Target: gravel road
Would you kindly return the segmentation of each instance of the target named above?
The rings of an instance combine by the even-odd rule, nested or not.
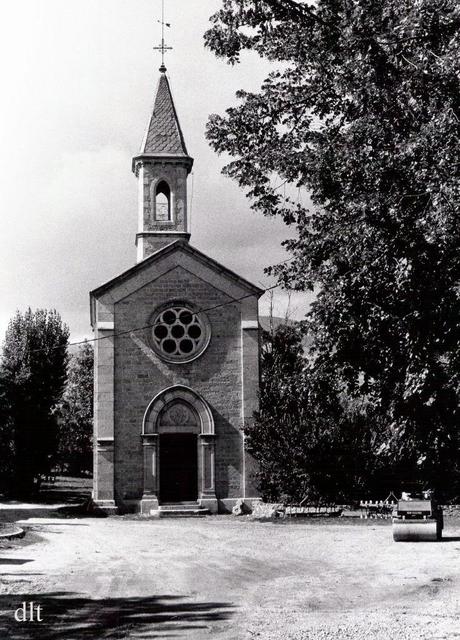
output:
[[[447,521],[446,540],[439,543],[393,543],[389,521],[342,521],[263,523],[221,516],[198,519],[147,521],[120,518],[67,520],[46,518],[24,520],[31,531],[22,542],[12,542],[0,550],[0,637],[15,640],[35,638],[69,640],[108,638],[171,638],[235,640],[245,639],[274,640],[373,639],[423,640],[460,638],[459,612],[460,580],[460,520]],[[24,600],[41,606],[42,622],[14,622],[14,612]]]

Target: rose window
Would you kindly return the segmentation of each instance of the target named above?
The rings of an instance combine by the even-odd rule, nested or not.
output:
[[[204,351],[209,341],[209,326],[203,314],[197,314],[185,306],[178,304],[163,309],[154,316],[152,331],[153,344],[156,350],[163,358],[172,362],[185,362],[198,356]]]

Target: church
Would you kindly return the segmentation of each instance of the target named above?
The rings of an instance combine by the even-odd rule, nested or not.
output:
[[[194,158],[189,156],[177,114],[164,64],[162,64],[152,112],[139,154],[133,158],[132,169],[138,181],[138,231],[136,236],[137,264],[90,292],[91,322],[95,336],[94,467],[93,497],[97,505],[109,513],[135,512],[155,517],[174,509],[204,513],[228,512],[241,498],[249,505],[257,496],[254,480],[255,463],[246,450],[243,427],[251,418],[258,405],[259,379],[259,336],[258,303],[262,290],[195,248],[191,245],[187,209],[187,189]]]

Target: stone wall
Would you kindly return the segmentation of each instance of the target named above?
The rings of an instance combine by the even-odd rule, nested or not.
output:
[[[188,170],[186,164],[178,162],[174,164],[170,161],[165,163],[158,162],[152,163],[144,162],[139,171],[139,219],[138,231],[178,231],[187,232],[187,180]],[[154,219],[154,203],[156,187],[161,180],[165,180],[171,189],[172,220],[168,222],[159,222]]]
[[[153,397],[167,387],[177,384],[189,386],[202,395],[211,408],[215,422],[216,436],[216,493],[218,498],[235,498],[243,495],[242,478],[243,470],[242,405],[241,309],[237,302],[206,312],[212,328],[211,342],[205,352],[192,362],[184,364],[169,364],[159,359],[150,347],[150,329],[118,337],[115,342],[115,386],[114,390],[115,464],[115,496],[117,503],[140,499],[143,491],[143,466],[141,436],[142,422],[145,411]],[[181,267],[177,267],[137,290],[115,304],[115,326],[118,333],[149,324],[156,308],[166,302],[173,300],[187,301],[199,308],[212,307],[231,300],[226,294]]]

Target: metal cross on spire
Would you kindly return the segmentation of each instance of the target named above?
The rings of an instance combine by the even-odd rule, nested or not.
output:
[[[161,51],[162,61],[161,67],[159,69],[161,73],[166,73],[166,68],[164,62],[164,56],[165,52],[173,48],[165,44],[164,35],[165,26],[169,28],[172,25],[164,20],[164,0],[162,0],[162,19],[157,21],[157,22],[161,24],[162,28],[162,34],[161,45],[152,48],[155,50]]]

